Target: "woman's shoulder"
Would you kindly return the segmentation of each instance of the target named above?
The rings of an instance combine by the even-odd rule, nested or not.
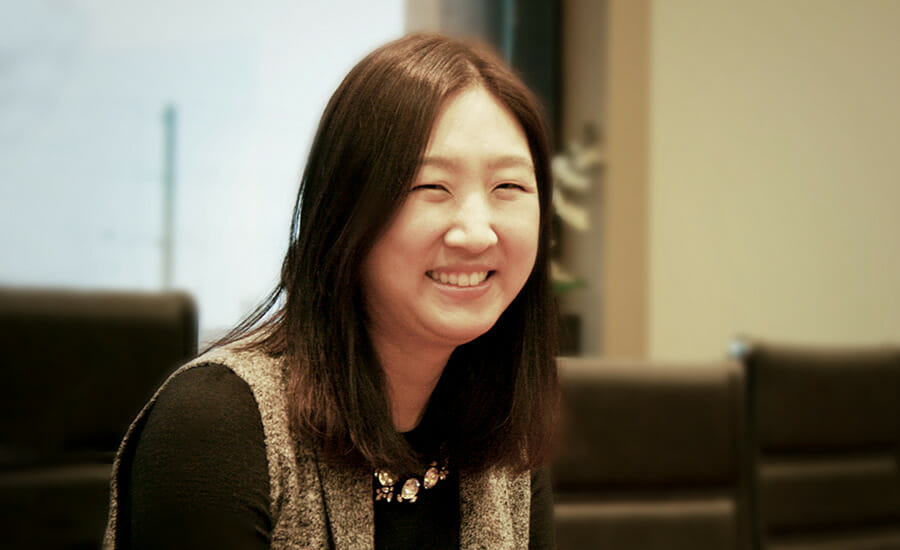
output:
[[[190,440],[207,439],[214,434],[234,433],[247,435],[262,431],[259,408],[248,383],[230,368],[221,363],[205,363],[177,371],[162,387],[149,410],[144,431],[159,429],[169,432],[180,431],[179,438]]]
[[[272,523],[270,515],[270,491],[264,433],[260,414],[248,384],[230,369],[222,364],[207,363],[179,371],[167,381],[147,411],[145,422],[136,429],[133,457],[123,459],[129,490],[123,497],[131,535],[136,540],[172,542],[186,535],[190,541],[202,533],[206,540],[220,541],[241,540],[246,548],[266,546]]]
[[[255,429],[260,428],[261,400],[278,399],[283,391],[283,375],[279,360],[260,351],[230,346],[214,348],[205,352],[174,371],[163,383],[152,400],[148,412],[148,420],[175,417],[190,425],[196,425],[200,428],[221,422],[230,423],[241,422],[241,426]]]
[[[197,357],[176,371],[173,377],[185,374],[198,367],[207,367],[211,366],[225,368],[244,381],[250,388],[253,394],[257,396],[260,392],[277,394],[283,392],[286,371],[282,359],[241,341],[230,345],[210,349]]]
[[[156,399],[168,401],[172,408],[161,403],[164,413],[188,414],[202,407],[199,418],[204,423],[215,422],[221,414],[230,414],[242,422],[242,426],[251,425],[264,433],[270,462],[291,464],[298,456],[312,453],[313,449],[294,438],[289,417],[288,380],[289,376],[286,362],[280,357],[254,347],[242,346],[240,342],[226,347],[215,348],[202,354],[179,369],[165,382]],[[232,403],[241,405],[235,410],[226,410]]]
[[[202,405],[219,405],[248,397],[252,398],[252,392],[247,382],[226,364],[217,362],[205,362],[176,370],[161,387],[153,405],[154,411],[167,407],[192,408]]]

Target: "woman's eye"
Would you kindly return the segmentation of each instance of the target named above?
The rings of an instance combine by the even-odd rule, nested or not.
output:
[[[412,188],[413,191],[420,190],[438,190],[436,191],[446,190],[445,186],[438,184],[422,184],[416,185]]]
[[[527,189],[523,185],[511,182],[505,182],[498,185],[496,189],[504,189],[513,190],[526,191]]]

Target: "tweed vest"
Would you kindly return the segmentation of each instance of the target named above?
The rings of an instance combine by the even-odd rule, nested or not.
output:
[[[135,443],[133,435],[159,394],[174,377],[188,369],[203,365],[218,364],[226,366],[247,383],[258,406],[263,426],[270,486],[270,510],[273,526],[271,549],[372,549],[374,545],[374,514],[371,471],[337,465],[318,459],[316,450],[296,444],[289,427],[286,397],[286,372],[280,361],[258,352],[233,351],[226,348],[210,351],[178,369],[158,390],[128,429],[114,461],[110,489],[109,516],[103,544],[104,549],[116,549],[120,463],[126,450]],[[513,476],[501,471],[490,471],[475,475],[460,475],[460,549],[518,549],[529,547],[530,475]]]

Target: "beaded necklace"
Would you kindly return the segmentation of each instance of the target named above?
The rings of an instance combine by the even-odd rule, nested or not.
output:
[[[449,458],[444,447],[442,445],[440,461],[432,461],[423,476],[421,483],[418,477],[409,477],[401,486],[399,493],[395,495],[395,488],[399,481],[396,476],[386,469],[376,469],[374,475],[379,484],[374,493],[375,501],[385,500],[390,503],[396,496],[396,502],[417,502],[420,488],[431,489],[441,480],[445,480],[449,472],[448,467]]]

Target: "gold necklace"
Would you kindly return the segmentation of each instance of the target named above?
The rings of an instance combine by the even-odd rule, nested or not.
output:
[[[442,446],[442,456],[440,464],[436,461],[432,461],[422,478],[421,483],[417,477],[410,477],[405,481],[396,497],[396,502],[416,502],[420,488],[429,489],[433,487],[441,480],[445,480],[448,474],[448,458]],[[376,469],[374,475],[380,486],[374,490],[375,501],[386,500],[390,502],[395,498],[394,489],[398,481],[392,473],[385,469]]]

